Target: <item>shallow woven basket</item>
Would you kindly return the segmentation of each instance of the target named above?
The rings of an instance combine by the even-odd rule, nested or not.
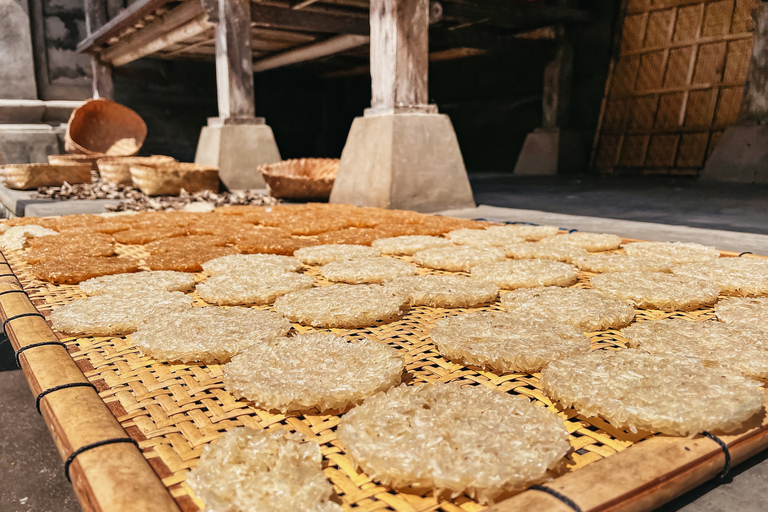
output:
[[[72,112],[68,125],[65,138],[65,148],[68,153],[89,154],[99,153],[116,156],[130,156],[139,151],[146,137],[147,131],[146,125],[140,116],[129,108],[114,102],[102,99],[94,99],[86,102]]]
[[[90,164],[86,163],[58,165],[44,164],[11,164],[0,166],[0,181],[5,187],[21,190],[27,190],[50,186],[60,186],[65,182],[71,184],[90,183],[92,178]]]
[[[109,156],[98,159],[96,163],[100,175],[105,179],[117,185],[133,185],[130,170],[130,165],[137,165],[154,166],[159,164],[175,162],[176,160],[171,156],[153,155],[148,157],[129,157]]]
[[[151,166],[134,164],[129,166],[133,185],[148,195],[179,195],[182,189],[190,193],[206,190],[217,191],[219,186],[218,169],[214,167],[191,163],[177,162],[170,162]]]
[[[48,155],[48,164],[56,165],[89,164],[93,170],[97,170],[97,160],[106,156],[100,153],[91,155],[79,154]]]
[[[304,158],[287,160],[271,164],[261,164],[259,169],[266,183],[270,195],[277,198],[309,200],[328,200],[331,192],[339,164],[339,159],[321,158]]]

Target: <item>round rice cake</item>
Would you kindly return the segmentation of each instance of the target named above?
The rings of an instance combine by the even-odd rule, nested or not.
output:
[[[721,294],[741,296],[753,296],[768,295],[768,259],[761,259],[729,257],[713,259],[703,262],[681,264],[673,267],[672,272],[676,275],[706,280],[720,287]]]
[[[720,254],[714,247],[693,243],[669,242],[633,242],[624,245],[623,249],[627,255],[637,257],[666,261],[673,263],[685,263],[707,261],[719,258]]]
[[[88,295],[97,295],[160,290],[167,291],[189,291],[195,286],[195,277],[187,273],[172,271],[144,271],[140,272],[117,274],[92,278],[78,284],[80,289]]]
[[[547,396],[560,402],[563,407],[574,407],[578,413],[587,417],[600,416],[616,427],[632,431],[647,430],[673,435],[690,436],[706,431],[718,430],[728,432],[738,428],[748,419],[763,408],[765,396],[759,382],[720,366],[707,367],[700,359],[670,354],[649,354],[636,349],[625,349],[618,351],[597,351],[552,362],[541,371],[541,385]]]
[[[342,259],[353,259],[380,256],[379,250],[367,246],[347,244],[329,244],[310,247],[302,248],[294,252],[294,257],[298,258],[302,263],[310,265],[321,265]]]
[[[403,255],[412,255],[417,252],[438,247],[444,247],[452,245],[451,241],[447,239],[435,236],[415,235],[407,235],[388,238],[384,238],[373,241],[372,247],[379,250],[382,254]]]
[[[301,262],[293,257],[280,255],[264,254],[233,254],[209,260],[203,263],[202,267],[205,272],[210,275],[229,273],[235,274],[272,273],[284,273],[298,271],[301,267]]]
[[[507,258],[524,259],[535,259],[560,261],[566,263],[570,263],[575,259],[587,256],[587,252],[580,247],[568,245],[561,245],[545,244],[534,242],[523,242],[519,243],[509,244],[504,246],[505,251]]]
[[[396,489],[413,487],[418,489],[431,488],[437,491],[448,491],[453,498],[465,492],[483,504],[491,503],[502,493],[519,490],[528,485],[545,480],[547,469],[555,466],[569,450],[568,435],[562,420],[553,412],[531,403],[528,398],[492,390],[481,386],[462,386],[455,382],[447,384],[400,386],[370,397],[343,416],[337,430],[337,436],[349,455],[373,480]]]
[[[347,260],[338,260],[322,266],[319,270],[323,277],[331,281],[353,284],[372,283],[381,283],[387,279],[402,276],[416,275],[417,267],[404,261],[392,258],[376,257]]]
[[[603,293],[616,298],[633,301],[637,309],[657,309],[665,311],[688,311],[704,306],[711,306],[716,302],[719,291],[719,287],[704,280],[682,277],[664,273],[654,272],[611,272],[595,276],[590,280],[593,288]]]
[[[227,432],[213,443],[206,445],[196,466],[188,473],[186,481],[197,497],[203,501],[207,512],[260,511],[280,511],[341,512],[341,507],[328,499],[333,495],[333,487],[322,472],[322,455],[318,444],[313,441],[306,441],[301,433],[289,433],[284,429],[258,430],[247,427],[238,427]]]
[[[635,317],[635,311],[632,303],[626,300],[605,297],[595,290],[576,288],[546,287],[544,288],[528,288],[520,289],[501,295],[501,303],[508,310],[520,316],[535,318],[544,317],[571,324],[587,332],[611,329],[618,329],[629,325]]]
[[[138,245],[147,244],[154,241],[162,239],[184,236],[187,230],[183,227],[168,227],[158,223],[155,227],[141,227],[124,231],[117,232],[113,235],[116,241],[123,244]]]
[[[756,326],[741,324],[728,324],[706,321],[693,321],[681,319],[663,319],[665,320],[641,322],[623,330],[622,334],[627,340],[630,347],[653,353],[664,353],[695,357],[707,362],[724,365],[749,377],[768,378],[768,331]]]
[[[389,321],[399,318],[405,312],[407,300],[404,296],[395,295],[380,285],[332,285],[293,292],[278,298],[274,304],[275,309],[293,322],[324,328],[357,328],[371,326],[380,321]]]
[[[591,343],[579,329],[569,324],[550,319],[540,318],[533,319],[503,312],[477,312],[447,318],[439,321],[430,332],[430,336],[437,346],[440,353],[449,359],[472,365],[507,373],[521,372],[534,373],[550,361],[590,351]]]
[[[31,238],[51,236],[60,234],[59,232],[39,225],[30,224],[28,225],[12,226],[5,230],[0,237],[0,248],[4,250],[22,250],[25,242],[27,238]]]
[[[461,228],[461,229],[450,231],[446,236],[454,243],[460,245],[465,245],[477,247],[498,247],[513,243],[523,242],[525,238],[507,231],[490,231],[486,229],[475,229]]]
[[[559,228],[555,226],[545,225],[511,224],[500,226],[490,226],[486,228],[486,231],[497,233],[505,233],[505,234],[517,236],[529,241],[537,241],[549,236],[554,236],[559,232]]]
[[[225,388],[237,398],[245,398],[263,410],[277,410],[281,412],[317,410],[321,413],[328,410],[343,410],[358,403],[366,397],[399,384],[404,367],[404,359],[397,350],[385,344],[369,340],[353,342],[329,333],[313,332],[277,340],[274,344],[253,346],[235,357],[223,367],[223,377]]]
[[[418,264],[425,267],[434,269],[450,271],[470,271],[474,266],[479,264],[500,261],[504,260],[504,249],[495,247],[486,248],[467,246],[452,246],[448,247],[440,247],[416,252],[413,256],[414,261]]]
[[[165,238],[151,242],[145,245],[145,249],[151,254],[157,254],[169,252],[190,251],[195,251],[212,247],[223,247],[229,243],[228,237],[224,236],[208,234],[198,234],[179,237]]]
[[[38,279],[56,284],[77,284],[88,279],[109,275],[137,272],[139,261],[131,258],[114,257],[66,257],[46,261],[32,265],[32,271]]]
[[[306,275],[294,273],[265,273],[256,275],[236,273],[226,273],[212,276],[204,282],[197,284],[196,288],[201,298],[206,302],[223,306],[230,305],[265,305],[273,303],[278,297],[298,290],[312,288],[315,279]]]
[[[581,232],[575,232],[546,237],[540,241],[544,244],[567,245],[580,247],[588,251],[593,252],[605,251],[617,249],[621,246],[621,239],[619,236],[612,234]]]
[[[298,250],[303,248],[315,246],[321,243],[315,238],[281,238],[258,236],[252,236],[250,237],[243,237],[238,240],[236,246],[239,252],[247,254],[261,254],[292,255]]]
[[[70,334],[80,334],[88,336],[109,336],[134,332],[146,321],[156,316],[161,318],[172,317],[193,307],[192,298],[178,291],[135,291],[130,292],[89,297],[54,309],[50,317],[53,326],[56,330]]]
[[[27,243],[28,247],[24,254],[25,259],[31,264],[49,260],[59,259],[63,257],[107,257],[115,254],[115,243],[111,236],[106,234],[89,232],[80,232],[74,233],[66,232],[61,234],[42,237],[31,238]]]
[[[718,301],[715,307],[715,312],[718,319],[723,322],[728,323],[737,323],[750,324],[768,329],[768,298],[763,297],[757,298],[745,298],[727,297]]]
[[[623,254],[586,254],[573,260],[573,264],[577,266],[579,269],[595,273],[636,271],[659,272],[669,272],[672,265],[669,261],[643,257],[630,256]]]
[[[480,264],[473,267],[471,273],[472,277],[491,282],[503,289],[509,289],[548,286],[569,286],[577,282],[577,268],[565,263],[555,261],[522,259],[524,260],[510,260]]]
[[[197,307],[166,317],[158,316],[146,322],[129,337],[145,355],[160,361],[202,362],[208,364],[227,361],[233,356],[256,344],[272,342],[276,338],[284,336],[289,332],[291,325],[283,316],[275,312],[239,307],[226,308],[212,307]]]
[[[386,288],[394,293],[407,297],[411,306],[424,306],[446,308],[466,308],[494,302],[498,296],[499,289],[496,285],[480,280],[464,276],[454,275],[427,275],[425,276],[405,276],[387,280],[385,284]]]
[[[203,270],[203,264],[208,261],[228,255],[232,255],[238,252],[236,248],[232,247],[209,247],[207,248],[199,248],[193,252],[181,251],[152,254],[145,259],[147,266],[152,270],[169,270],[185,272],[199,272]]]

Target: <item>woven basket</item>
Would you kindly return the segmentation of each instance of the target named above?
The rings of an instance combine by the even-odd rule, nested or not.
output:
[[[270,195],[277,198],[309,200],[328,200],[332,189],[339,163],[339,159],[321,158],[305,158],[286,160],[271,164],[262,164],[259,169],[266,183]]]
[[[85,163],[61,165],[41,164],[12,164],[0,166],[0,181],[6,187],[19,190],[27,190],[50,186],[60,186],[65,182],[71,184],[90,183],[92,178],[90,164]]]
[[[219,184],[218,169],[214,167],[182,162],[171,162],[150,166],[133,164],[129,166],[133,185],[148,195],[179,195],[182,189],[190,193],[206,190],[218,191]]]
[[[146,138],[147,130],[146,124],[138,114],[129,108],[114,102],[102,99],[94,99],[86,102],[72,112],[68,125],[65,138],[65,148],[68,153],[89,154],[99,153],[116,156],[130,156],[138,152]]]
[[[48,164],[56,165],[89,164],[93,170],[97,170],[97,160],[106,156],[103,154],[94,154],[90,155],[80,154],[65,154],[61,155],[48,155]]]
[[[96,165],[101,176],[105,179],[117,185],[133,185],[130,170],[130,165],[138,165],[153,166],[159,164],[175,162],[175,158],[168,156],[154,155],[147,157],[127,157],[109,156],[98,159]]]

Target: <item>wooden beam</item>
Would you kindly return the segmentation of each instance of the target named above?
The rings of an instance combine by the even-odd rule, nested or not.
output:
[[[370,0],[370,23],[371,35],[370,54],[372,85],[372,95],[371,108],[366,114],[372,115],[402,111],[428,111],[428,20],[429,0]]]
[[[571,100],[571,88],[573,68],[573,46],[567,39],[562,39],[555,53],[554,57],[546,66],[544,72],[544,81],[542,105],[543,123],[543,128],[566,128],[568,124]]]
[[[351,34],[353,35],[339,35],[326,40],[286,51],[281,53],[254,61],[253,68],[254,72],[260,72],[305,61],[313,60],[339,53],[368,44],[369,40],[368,36]]]
[[[102,62],[99,55],[91,55],[92,79],[92,93],[94,98],[104,98],[110,100],[114,100],[114,86],[112,76],[112,69],[110,65]],[[89,34],[97,30],[106,23],[107,15],[107,11],[106,0],[85,0],[85,4],[86,32]]]
[[[166,4],[170,0],[137,0],[119,14],[119,15],[98,27],[93,27],[94,31],[88,33],[88,37],[78,44],[77,49],[80,53],[98,51],[101,46],[127,28],[133,26],[136,22],[140,21],[160,7]]]
[[[541,2],[532,2],[525,0],[509,0],[502,2],[491,0],[473,0],[472,2],[460,3],[442,3],[442,20],[460,23],[472,22],[481,22],[485,26],[493,26],[510,30],[523,31],[557,23],[570,23],[587,21],[590,17],[586,11],[570,7],[554,5],[541,5]]]
[[[102,61],[111,63],[115,66],[123,65],[199,34],[213,26],[208,22],[202,5],[196,1],[186,1],[175,8],[154,19],[143,28],[124,37],[115,44],[105,49],[101,54]]]
[[[219,0],[218,19],[215,32],[217,93],[219,114],[219,122],[226,124],[234,124],[255,122],[255,103],[250,30],[251,22],[251,0]]]
[[[251,20],[254,26],[261,27],[308,32],[369,35],[369,24],[366,18],[352,15],[328,13],[311,10],[296,10],[260,4],[253,4],[251,10]]]

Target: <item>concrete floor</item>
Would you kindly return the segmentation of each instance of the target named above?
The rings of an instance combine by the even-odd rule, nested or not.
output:
[[[638,238],[695,241],[728,250],[751,250],[757,254],[768,254],[768,186],[711,186],[685,179],[612,178],[523,178],[493,175],[473,175],[471,179],[477,203],[503,208],[487,207],[455,213],[470,217],[482,216],[499,220],[553,223],[563,227],[611,232]],[[34,402],[21,370],[0,371],[0,512],[67,512],[80,510],[71,488],[62,471],[62,463],[43,420],[35,411]],[[731,482],[712,481],[660,508],[664,512],[762,512],[768,509],[768,451],[733,469]]]

